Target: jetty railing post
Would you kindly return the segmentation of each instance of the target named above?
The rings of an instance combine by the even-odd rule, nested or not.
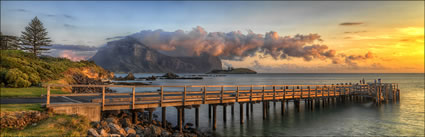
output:
[[[47,93],[46,106],[48,107],[50,104],[50,83],[47,87]]]
[[[285,109],[285,105],[286,93],[286,89],[284,85],[283,87],[283,96],[281,106],[281,115],[284,115]]]
[[[105,86],[103,86],[102,89],[102,111],[104,111],[105,97]]]
[[[183,106],[185,106],[186,96],[186,86],[184,86],[183,99]],[[184,110],[183,109],[183,111],[184,111]],[[184,114],[183,113],[183,115],[184,115]]]
[[[160,105],[162,108],[163,104],[163,86],[161,86],[160,89]]]
[[[239,86],[237,86],[236,95],[236,102],[239,102]]]
[[[262,95],[262,100],[264,103],[265,95],[265,86],[263,84]]]
[[[206,90],[206,86],[204,86],[203,89],[203,104],[206,104],[206,100],[207,96],[206,95],[207,91]]]
[[[132,94],[132,109],[135,109],[135,87],[133,87]]]
[[[252,101],[252,97],[253,89],[253,85],[251,85],[250,90],[250,103]]]
[[[276,95],[276,90],[274,85],[273,88],[273,99],[274,103],[275,103]],[[274,104],[274,105],[275,105],[275,104]]]
[[[295,86],[293,86],[292,93],[292,100],[295,100]]]
[[[220,99],[220,103],[223,103],[224,92],[224,88],[225,87],[221,86],[221,93],[220,97],[221,95]]]

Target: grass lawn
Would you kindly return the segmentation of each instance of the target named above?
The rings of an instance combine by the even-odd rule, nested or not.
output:
[[[87,136],[87,132],[90,127],[89,121],[84,117],[73,115],[53,115],[47,119],[39,122],[35,125],[29,125],[22,130],[18,130],[4,129],[1,132],[0,136]]]
[[[41,97],[42,94],[45,95],[47,94],[47,88],[35,87],[30,87],[28,88],[1,88],[0,93],[0,97],[3,98],[9,98],[26,97]],[[51,94],[59,94],[68,93],[58,89],[51,89]]]
[[[44,107],[43,109],[40,103],[36,103],[34,104],[0,104],[0,111],[2,112],[19,111],[27,111],[31,110],[36,111],[44,111]]]

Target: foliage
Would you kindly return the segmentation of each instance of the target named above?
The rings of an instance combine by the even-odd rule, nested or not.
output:
[[[28,88],[1,88],[0,94],[0,98],[9,98],[20,97],[18,98],[27,97],[40,97],[41,95],[45,95],[47,94],[47,90],[46,88],[36,87],[30,87]],[[51,94],[61,94],[68,93],[59,89],[51,89]]]
[[[35,18],[31,20],[31,21],[26,28],[25,26],[25,31],[22,32],[21,39],[22,44],[26,46],[22,48],[25,50],[27,50],[32,53],[33,53],[34,56],[40,55],[42,51],[48,50],[50,50],[46,48],[42,48],[42,46],[51,46],[50,43],[51,41],[49,37],[47,37],[48,32],[47,32],[46,28],[44,28],[43,24],[36,16]]]
[[[45,120],[44,120],[35,125],[30,125],[26,127],[22,130],[12,130],[8,129],[2,130],[1,135],[2,136],[57,136],[86,136],[87,132],[90,127],[90,123],[89,123],[88,119],[82,116],[72,115],[54,115]]]
[[[35,86],[39,86],[41,82],[45,82],[53,80],[57,80],[63,77],[63,72],[70,68],[93,67],[97,69],[103,69],[99,67],[90,61],[86,61],[74,62],[68,59],[64,58],[57,58],[49,56],[41,56],[35,59],[33,54],[17,50],[2,50],[2,55],[0,60],[1,62],[0,67],[1,71],[0,72],[1,80],[0,82],[2,86],[11,87],[28,87],[32,85]]]
[[[0,45],[1,43],[0,48],[2,50],[8,50],[6,49],[16,50],[20,48],[19,43],[19,38],[15,36],[3,35],[0,31]]]

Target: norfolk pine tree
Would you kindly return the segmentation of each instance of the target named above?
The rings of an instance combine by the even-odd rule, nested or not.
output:
[[[44,47],[51,46],[50,43],[51,41],[49,37],[47,37],[48,32],[47,32],[45,27],[44,29],[43,23],[36,17],[33,19],[32,19],[30,23],[25,27],[25,31],[23,31],[21,37],[21,41],[24,46],[23,45],[23,49],[33,53],[34,56],[36,56],[40,54],[44,51],[49,50],[48,48],[43,48],[40,46],[46,46]]]

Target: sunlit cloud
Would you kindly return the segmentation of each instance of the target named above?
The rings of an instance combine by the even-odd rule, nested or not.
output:
[[[405,28],[400,28],[399,31],[403,33],[408,35],[419,36],[423,36],[424,34],[424,28],[414,27],[409,27]]]

